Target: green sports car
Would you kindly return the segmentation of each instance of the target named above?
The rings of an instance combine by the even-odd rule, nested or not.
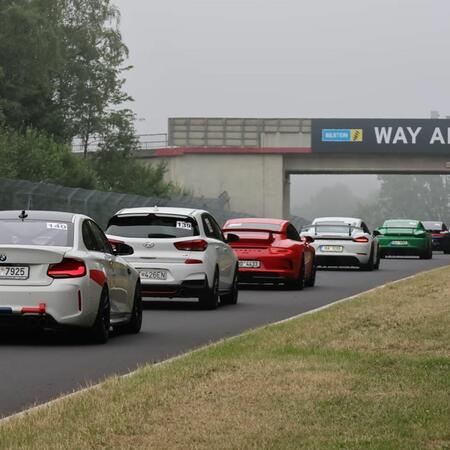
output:
[[[432,239],[431,234],[427,232],[422,223],[417,220],[393,219],[391,220],[386,220],[383,225],[376,230],[376,234],[379,234],[380,255],[382,258],[393,255],[402,256],[418,256],[422,259],[432,259]]]

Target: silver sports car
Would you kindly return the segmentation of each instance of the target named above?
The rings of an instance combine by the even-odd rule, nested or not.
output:
[[[380,256],[378,239],[376,235],[371,234],[367,226],[361,219],[345,217],[323,217],[314,219],[311,225],[302,228],[301,233],[302,236],[310,236],[315,240],[312,244],[316,251],[316,262],[317,266],[355,266],[370,271],[379,268],[380,260]]]
[[[0,215],[0,322],[3,326],[21,323],[32,324],[42,328],[54,328],[62,326],[80,327],[94,342],[103,343],[107,341],[111,325],[121,327],[124,331],[135,333],[140,331],[142,314],[139,274],[119,255],[131,253],[132,249],[124,244],[117,245],[114,251],[102,230],[93,220],[84,215],[60,212],[36,211],[2,211]]]

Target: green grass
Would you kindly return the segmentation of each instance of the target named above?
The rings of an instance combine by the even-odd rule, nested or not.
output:
[[[194,449],[450,449],[450,267],[425,273],[414,278],[361,296],[317,313],[255,331],[159,366],[143,368],[131,377],[110,379],[99,388],[62,401],[3,424],[0,428],[0,448],[73,449],[119,448]]]

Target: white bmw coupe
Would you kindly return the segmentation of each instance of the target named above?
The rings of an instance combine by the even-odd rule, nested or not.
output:
[[[0,215],[0,324],[32,323],[42,328],[55,328],[63,326],[80,327],[94,342],[103,343],[108,340],[110,327],[121,327],[125,332],[136,333],[140,331],[142,319],[142,309],[139,273],[119,255],[132,253],[132,249],[124,244],[117,244],[114,251],[101,229],[93,220],[84,215],[61,212],[35,211],[2,211]]]

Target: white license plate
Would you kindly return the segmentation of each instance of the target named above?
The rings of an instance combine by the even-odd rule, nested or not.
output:
[[[394,245],[400,245],[398,246],[404,245],[408,245],[408,241],[396,240],[397,241],[392,241],[391,244]]]
[[[29,267],[21,266],[0,266],[0,279],[9,280],[25,280],[29,278]]]
[[[152,280],[167,280],[167,272],[163,270],[142,270],[144,271],[140,271],[140,275],[141,279]]]
[[[343,246],[329,245],[324,245],[320,247],[320,250],[323,252],[343,252]]]
[[[261,264],[260,261],[241,260],[239,262],[239,267],[242,268],[259,268]]]

